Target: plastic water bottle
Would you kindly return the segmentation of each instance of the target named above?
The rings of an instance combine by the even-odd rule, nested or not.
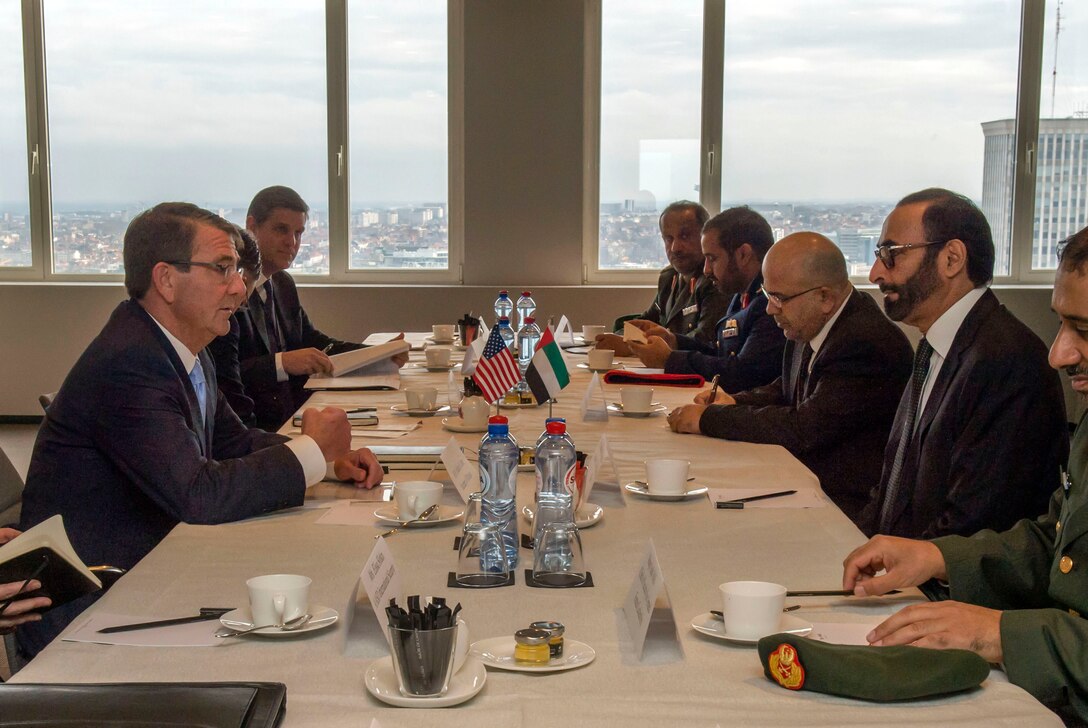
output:
[[[528,316],[525,320],[524,324],[518,332],[518,364],[522,379],[524,380],[526,370],[535,352],[542,335],[541,329],[536,325],[535,320],[532,316]]]
[[[527,318],[533,315],[536,309],[536,304],[531,295],[531,291],[525,290],[517,300],[516,307],[519,319],[519,330],[525,325]]]
[[[543,439],[536,449],[535,460],[537,500],[534,518],[534,548],[540,547],[539,536],[544,526],[551,523],[574,523],[576,452],[573,443],[566,434],[566,424],[561,421],[549,421]],[[535,555],[536,559],[543,558],[550,570],[559,571],[570,567],[571,553],[555,553],[551,554]]]
[[[508,349],[516,356],[517,352],[515,344],[515,335],[510,325],[508,317],[503,316],[498,319],[499,332]]]
[[[561,423],[565,426],[565,418],[551,417],[553,418],[546,418],[545,423],[545,429],[538,438],[533,449],[539,448],[548,436],[547,426],[549,423],[556,422]],[[568,432],[562,436],[574,447],[574,443]]]
[[[514,306],[512,301],[510,300],[508,291],[504,289],[499,292],[499,296],[494,303],[494,310],[497,322],[506,316],[508,320],[513,312]]]
[[[501,524],[504,544],[510,568],[517,566],[519,548],[516,516],[516,480],[519,457],[519,448],[514,438],[510,435],[507,417],[493,415],[488,422],[488,433],[482,438],[478,452],[482,498],[482,522],[487,523]]]

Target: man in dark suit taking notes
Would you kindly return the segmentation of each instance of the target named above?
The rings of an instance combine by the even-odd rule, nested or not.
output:
[[[694,404],[680,407],[668,416],[670,426],[675,432],[700,434],[741,441],[782,445],[814,472],[825,491],[850,519],[857,520],[881,471],[883,454],[897,402],[910,373],[911,349],[906,336],[887,318],[870,296],[852,287],[842,252],[827,238],[816,233],[804,232],[788,236],[770,248],[763,265],[767,311],[788,338],[779,378],[770,384],[730,395],[719,392],[713,403],[708,401],[708,391],[698,395]]]
[[[306,487],[323,479],[332,460],[336,475],[371,488],[381,480],[381,467],[369,449],[350,451],[350,426],[342,409],[307,410],[303,417],[302,436],[293,440],[243,426],[218,389],[214,368],[203,347],[227,330],[230,317],[244,298],[235,227],[212,213],[186,203],[163,203],[135,217],[124,239],[125,285],[131,297],[117,306],[106,325],[71,370],[46,415],[35,444],[23,498],[22,530],[61,513],[75,550],[84,562],[131,568],[180,522],[214,525],[302,504]],[[90,601],[84,598],[50,611],[41,622],[20,627],[20,645],[29,654],[34,654]]]

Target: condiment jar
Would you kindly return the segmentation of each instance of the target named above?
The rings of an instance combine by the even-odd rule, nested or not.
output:
[[[515,633],[515,643],[514,658],[517,663],[538,665],[548,663],[550,659],[550,650],[549,645],[550,633],[543,630],[530,628],[519,630]]]
[[[539,621],[531,623],[530,628],[543,631],[549,633],[549,642],[550,658],[555,659],[562,656],[563,652],[564,636],[565,628],[563,624],[556,621]]]

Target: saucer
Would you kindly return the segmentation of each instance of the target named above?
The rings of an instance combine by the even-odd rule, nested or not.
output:
[[[425,521],[412,521],[406,525],[411,528],[431,526],[458,519],[464,515],[464,510],[454,506],[439,506],[438,511]],[[387,523],[399,526],[404,521],[399,516],[399,512],[395,504],[381,507],[374,511],[374,515],[380,520]]]
[[[487,432],[488,428],[486,423],[482,426],[478,427],[474,427],[466,425],[458,417],[449,417],[441,419],[443,428],[449,431],[457,433],[480,433]]]
[[[457,338],[443,339],[437,339],[432,336],[425,338],[425,342],[441,346],[448,346],[454,344]]]
[[[696,616],[691,623],[692,628],[701,633],[712,637],[740,644],[756,644],[759,639],[732,637],[726,634],[724,622],[708,612]],[[813,627],[811,623],[790,614],[783,613],[778,628],[775,633],[781,632],[803,636],[809,634]]]
[[[534,665],[519,663],[513,658],[515,643],[513,637],[505,636],[480,640],[470,645],[469,654],[483,662],[486,666],[504,670],[541,673],[562,671],[574,669],[590,664],[597,657],[594,649],[586,643],[568,638],[564,638],[563,655],[544,664]]]
[[[579,368],[586,369],[593,372],[603,373],[617,369],[624,369],[625,367],[623,363],[614,363],[610,366],[601,368],[597,367],[593,367],[588,364],[588,362],[583,362],[576,365]]]
[[[588,345],[579,345],[560,345],[565,351],[574,354],[588,354],[588,351],[595,347]]]
[[[654,494],[649,492],[648,486],[636,482],[626,483],[624,487],[626,491],[645,497],[652,500],[667,501],[678,501],[704,495],[708,492],[708,486],[698,486],[693,488],[689,488],[685,493],[669,494]]]
[[[533,408],[541,406],[538,402],[524,403],[506,403],[500,401],[499,406],[500,409],[510,409]]]
[[[448,365],[444,366],[432,366],[422,362],[416,362],[411,365],[415,368],[424,369],[429,372],[445,372],[454,369],[461,362],[452,362]]]
[[[406,697],[400,693],[391,655],[373,661],[365,673],[364,680],[366,688],[371,695],[384,702],[398,707],[415,708],[437,708],[457,705],[470,699],[480,692],[486,682],[487,673],[483,663],[471,655],[467,655],[461,669],[452,676],[446,695],[435,697]]]
[[[449,405],[443,405],[437,406],[435,410],[417,409],[409,409],[407,404],[397,404],[390,407],[391,411],[414,417],[430,417],[439,414],[445,414],[453,411]]]
[[[615,402],[607,404],[607,408],[609,412],[623,415],[628,417],[643,418],[663,413],[668,411],[668,407],[660,403],[651,403],[651,409],[646,411],[626,411],[621,403]]]
[[[604,509],[599,505],[592,503],[584,503],[575,511],[575,524],[580,528],[586,528],[596,524],[603,518]],[[531,523],[533,522],[535,515],[534,507],[526,504],[521,511],[524,517]]]
[[[282,638],[322,629],[336,623],[339,617],[338,613],[335,609],[319,605],[311,605],[310,609],[311,617],[310,621],[300,629],[286,631],[273,627],[253,631],[249,634],[267,637]],[[238,631],[249,629],[254,626],[250,609],[246,606],[226,613],[220,619],[220,623],[225,627]]]

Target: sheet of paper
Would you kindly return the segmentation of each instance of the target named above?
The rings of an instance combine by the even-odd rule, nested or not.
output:
[[[214,637],[214,633],[222,626],[218,619],[171,626],[108,634],[98,634],[99,629],[126,624],[131,624],[190,615],[182,613],[167,615],[147,615],[137,616],[98,612],[89,618],[73,632],[63,637],[63,641],[92,643],[112,645],[155,647],[191,647],[196,646],[211,647],[223,644],[225,640]]]
[[[818,491],[814,489],[803,489],[792,495],[766,499],[743,504],[745,509],[769,508],[818,508],[827,506],[826,498]],[[708,491],[708,496],[712,504],[722,501],[728,501],[776,492],[785,489],[777,486],[770,486],[761,488],[731,488],[725,489],[713,488]]]
[[[625,322],[623,330],[623,340],[626,342],[632,342],[647,343],[648,340],[643,331],[629,322]]]
[[[633,642],[635,654],[641,659],[643,649],[655,602],[665,586],[665,579],[659,563],[654,544],[651,538],[641,560],[622,607],[629,634]]]
[[[380,628],[388,641],[389,640],[388,627],[385,611],[389,598],[395,598],[399,600],[402,596],[400,578],[396,568],[392,554],[384,537],[376,540],[375,545],[360,574],[359,580],[368,596]]]
[[[404,340],[408,342],[412,351],[420,351],[424,350],[427,338],[431,336],[431,332],[404,332]],[[373,346],[393,340],[402,332],[379,332],[368,335],[362,343],[367,346]]]
[[[379,523],[374,513],[376,509],[374,503],[362,501],[342,501],[328,509],[315,523],[319,525],[377,526]]]
[[[833,644],[854,645],[864,646],[869,644],[865,636],[880,622],[866,623],[817,623],[812,624],[813,630],[808,636],[813,639]]]
[[[469,462],[455,437],[451,437],[442,453],[441,458],[444,465],[463,501],[467,504],[471,494],[480,491],[479,470]]]
[[[599,375],[595,372],[585,392],[581,405],[581,415],[583,421],[607,421],[608,417],[607,408]]]
[[[319,377],[311,376],[303,386],[307,390],[395,390],[400,388],[400,377],[398,373],[389,373],[370,376],[355,376],[349,375],[338,377]]]
[[[351,433],[351,437],[366,437],[375,436],[374,433],[388,433],[376,435],[379,437],[393,437],[408,433],[418,429],[422,424],[418,421],[408,423],[380,422],[378,425],[352,428]],[[290,436],[298,436],[302,434],[300,427],[290,427],[283,434]]]

